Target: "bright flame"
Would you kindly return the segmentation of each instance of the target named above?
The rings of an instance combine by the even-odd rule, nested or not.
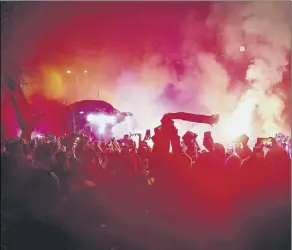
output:
[[[231,141],[243,134],[250,136],[252,131],[251,132],[253,116],[253,111],[256,104],[256,99],[254,98],[246,98],[241,101],[235,110],[225,121],[223,127],[223,135]]]

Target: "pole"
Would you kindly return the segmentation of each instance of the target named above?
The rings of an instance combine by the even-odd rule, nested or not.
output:
[[[76,97],[78,100],[78,94],[79,80],[79,76],[77,73],[76,78],[76,88],[75,86],[76,90],[75,88]]]
[[[72,113],[71,112],[72,116],[73,128],[73,132],[76,132],[76,126],[75,115],[74,111],[70,105],[69,108]]]

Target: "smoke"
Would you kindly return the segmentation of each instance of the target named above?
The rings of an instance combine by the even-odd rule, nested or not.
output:
[[[165,113],[183,111],[188,112],[214,114],[212,113],[226,114],[230,114],[235,107],[239,92],[235,90],[231,94],[229,90],[230,78],[227,70],[220,62],[216,55],[202,49],[199,45],[203,42],[200,36],[207,32],[213,32],[210,30],[206,30],[204,23],[197,22],[188,15],[187,26],[181,26],[183,42],[180,46],[178,55],[170,56],[165,61],[165,56],[161,53],[149,53],[139,60],[134,60],[135,64],[131,72],[131,65],[128,71],[123,71],[117,80],[118,86],[114,103],[122,110],[130,111],[134,114],[136,123],[136,130],[142,132],[148,129],[152,129],[158,125],[160,120]],[[188,129],[193,129],[197,132],[202,132],[210,129],[208,125],[196,125],[185,122],[175,121],[180,134],[185,132]],[[193,35],[195,31],[196,36]]]
[[[253,137],[258,136],[272,136],[278,131],[288,132],[283,115],[285,103],[280,96],[273,92],[273,87],[280,85],[283,79],[283,72],[288,69],[291,34],[289,28],[290,11],[286,3],[242,3],[239,9],[237,3],[221,3],[215,4],[206,22],[209,26],[204,27],[190,18],[187,27],[184,27],[184,41],[180,53],[185,56],[182,61],[185,68],[181,81],[177,82],[173,74],[168,73],[170,65],[159,67],[159,54],[152,55],[140,64],[141,73],[152,77],[151,81],[147,82],[140,78],[135,79],[135,83],[131,83],[124,74],[119,79],[119,86],[118,91],[121,99],[118,105],[131,111],[136,115],[139,129],[143,128],[152,127],[158,122],[161,117],[162,113],[178,110],[199,113],[219,113],[222,117],[221,122],[213,131],[215,138],[226,142],[243,133]],[[224,59],[230,61],[236,65],[244,61],[246,65],[246,73],[241,86],[230,88],[234,83],[231,69],[224,65],[220,57],[199,47],[202,42],[198,34],[211,31],[215,27],[221,38],[221,46],[216,49],[223,52]],[[163,90],[160,86],[169,82],[175,82],[176,89],[179,90],[179,97],[173,105],[162,99],[157,100]],[[179,124],[185,128],[192,128],[198,130],[207,130],[207,126],[198,125],[194,127]],[[191,37],[192,32],[198,35]],[[225,7],[228,12],[223,11]]]
[[[172,21],[182,24],[178,29],[165,25],[170,31],[170,37],[161,23],[167,23],[161,18],[157,20],[152,12],[144,14],[139,12],[142,17],[128,22],[137,24],[136,33],[126,32],[127,27],[117,27],[113,25],[117,11],[113,14],[106,12],[106,21],[99,20],[88,24],[81,23],[81,13],[78,19],[79,27],[102,35],[100,40],[107,40],[108,31],[104,29],[90,29],[88,25],[95,26],[99,23],[111,23],[111,29],[120,35],[116,42],[122,46],[116,50],[110,41],[100,50],[89,48],[89,42],[84,45],[77,39],[85,35],[72,24],[70,29],[76,29],[73,36],[59,21],[60,30],[66,30],[67,40],[63,41],[58,34],[50,34],[42,40],[57,43],[55,54],[51,51],[49,63],[42,57],[40,77],[31,76],[30,81],[39,85],[30,94],[43,96],[33,103],[43,103],[41,109],[49,111],[48,120],[58,123],[62,114],[58,112],[63,101],[72,102],[82,99],[99,98],[112,103],[118,110],[132,112],[135,118],[135,132],[143,132],[147,129],[152,129],[158,125],[164,113],[180,111],[209,114],[219,113],[221,117],[220,123],[212,128],[207,125],[196,125],[185,122],[176,122],[180,135],[188,128],[199,134],[198,141],[202,142],[201,137],[204,131],[211,129],[214,139],[224,144],[232,141],[234,137],[244,133],[252,137],[261,136],[271,136],[280,131],[289,133],[288,125],[285,121],[283,111],[290,101],[289,95],[275,90],[283,88],[283,74],[289,70],[289,62],[291,35],[290,28],[290,2],[221,2],[211,4],[211,11],[204,16],[196,9],[182,14],[183,19],[174,15]],[[75,44],[80,43],[83,50],[77,47],[69,60],[51,60],[59,54],[62,58],[68,51],[63,54],[58,50],[59,46],[70,47],[70,41]],[[236,225],[231,225],[236,244],[241,245],[243,249],[250,249],[241,237],[247,237],[246,232],[240,232]],[[159,27],[158,33],[168,38],[153,37],[155,45],[146,43],[146,33]],[[138,26],[141,19],[155,24],[148,29]],[[118,136],[129,129],[120,125],[114,132]],[[142,29],[142,36],[140,40],[134,35]],[[35,54],[42,54],[46,46],[41,47]],[[68,66],[73,73],[69,75],[65,73]],[[129,15],[117,21],[122,23],[124,19],[131,18]],[[173,47],[166,44],[172,44],[173,40],[178,40]],[[160,16],[164,14],[168,11],[161,11]],[[89,74],[83,74],[86,68]],[[141,43],[140,48],[134,47]],[[203,242],[206,237],[201,237]],[[244,77],[237,73],[243,73]]]
[[[208,13],[202,14],[200,9],[182,12],[181,17],[176,16],[179,27],[172,27],[171,33],[163,29],[167,26],[167,14],[157,22],[157,27],[147,28],[145,23],[137,19],[136,35],[127,34],[131,37],[115,42],[121,46],[115,47],[111,40],[99,50],[80,48],[72,54],[71,65],[60,60],[52,66],[47,66],[42,69],[42,78],[37,79],[45,85],[38,88],[37,92],[44,95],[49,99],[71,102],[82,99],[92,99],[99,98],[109,102],[122,111],[133,112],[135,119],[135,132],[143,132],[147,129],[152,129],[158,125],[164,113],[180,111],[209,114],[219,113],[222,121],[212,129],[206,125],[196,125],[185,122],[176,122],[179,132],[183,133],[187,128],[199,133],[211,129],[215,140],[226,143],[243,132],[251,136],[273,136],[277,131],[288,132],[288,127],[282,112],[291,98],[276,89],[281,89],[283,84],[283,73],[288,70],[291,35],[289,28],[290,10],[288,2],[273,2],[229,3],[212,3]],[[122,28],[111,23],[111,28],[117,32]],[[71,67],[72,75],[65,75],[66,67]],[[159,31],[160,37],[151,33],[151,29]],[[68,43],[74,38],[67,34],[66,40]],[[151,39],[144,39],[146,33],[152,34]],[[75,28],[74,39],[78,33],[83,34]],[[140,24],[143,30],[141,34],[137,28]],[[88,75],[81,73],[88,68]],[[57,33],[49,35],[53,37],[58,37]],[[89,26],[82,23],[78,27]],[[106,40],[106,32],[102,40]]]
[[[171,106],[164,104],[168,101],[160,98],[163,93],[166,83],[172,80],[169,70],[165,67],[161,66],[162,57],[158,55],[153,54],[146,57],[136,66],[137,68],[131,71],[127,70],[123,71],[117,79],[117,83],[116,96],[113,102],[120,110],[131,111],[134,115],[135,123],[137,132],[145,132],[146,129],[152,129],[159,124],[164,113],[171,111]]]
[[[220,28],[222,36],[224,50],[228,56],[235,59],[239,59],[236,49],[240,44],[245,46],[245,53],[250,62],[246,71],[246,81],[249,85],[248,89],[242,95],[237,108],[231,116],[229,123],[230,128],[236,122],[246,129],[240,131],[251,135],[272,136],[278,131],[284,131],[290,134],[287,124],[286,125],[283,115],[285,104],[281,97],[272,91],[274,86],[279,86],[283,79],[283,73],[288,69],[291,39],[291,34],[289,26],[290,16],[290,11],[289,4],[285,3],[270,3],[254,2],[252,3],[244,4],[240,10],[236,4],[231,4],[228,10],[231,13],[225,17]],[[259,119],[255,120],[251,118],[257,106],[256,112]],[[253,130],[256,126],[252,123],[257,123],[259,129]],[[216,10],[222,6],[215,5]]]

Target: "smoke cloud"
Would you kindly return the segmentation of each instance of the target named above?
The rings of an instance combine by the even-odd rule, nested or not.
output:
[[[256,106],[258,118],[255,122],[261,124],[262,130],[252,131],[252,128],[248,129],[250,133],[257,134],[264,136],[271,136],[277,131],[285,130],[287,133],[289,128],[284,125],[283,112],[285,103],[278,94],[273,93],[273,87],[280,85],[283,79],[283,74],[288,68],[290,53],[291,33],[289,28],[290,10],[289,6],[285,3],[266,3],[256,2],[243,5],[241,11],[236,11],[235,4],[231,6],[229,10],[232,13],[226,17],[221,28],[223,36],[224,45],[224,49],[230,57],[237,59],[236,48],[240,43],[246,47],[245,54],[249,58],[250,62],[246,71],[246,82],[250,85],[242,95],[238,107],[242,106],[247,108],[240,113],[250,114],[254,112]],[[246,119],[247,123],[251,128],[253,119]]]
[[[180,110],[198,113],[219,113],[222,117],[221,122],[213,131],[214,136],[219,140],[226,142],[243,133],[253,137],[258,136],[272,136],[279,131],[290,132],[283,116],[285,101],[273,91],[273,87],[279,87],[282,83],[284,71],[288,70],[290,49],[291,33],[289,28],[290,10],[286,3],[268,3],[256,2],[254,3],[244,3],[239,9],[237,3],[223,3],[213,4],[212,10],[206,21],[209,27],[205,27],[189,18],[187,28],[184,28],[184,41],[180,52],[184,56],[181,61],[185,68],[181,81],[177,81],[175,75],[169,73],[169,67],[159,67],[160,59],[158,54],[152,55],[154,59],[140,62],[141,74],[147,74],[152,76],[150,82],[140,78],[135,80],[135,84],[129,85],[129,79],[123,74],[119,79],[119,87],[117,105],[133,112],[137,117],[139,130],[155,126],[161,117],[162,113]],[[188,34],[204,32],[208,33],[215,27],[221,39],[221,50],[225,59],[235,64],[246,62],[245,76],[240,85],[232,89],[230,87],[233,83],[232,70],[226,66],[219,56],[200,48],[201,41],[199,35],[193,37]],[[175,83],[175,87],[179,92],[178,100],[170,105],[171,101],[166,101],[161,98],[157,99],[163,90],[160,86],[169,82]],[[208,126],[198,125],[192,128],[198,130],[207,130]],[[184,129],[192,127],[180,124]],[[130,92],[129,86],[134,86]]]
[[[175,122],[180,132],[191,129],[199,133],[211,129],[216,140],[226,144],[239,134],[245,133],[251,136],[271,136],[280,131],[288,133],[290,129],[283,112],[290,101],[290,95],[282,92],[284,72],[290,71],[289,64],[291,33],[289,28],[290,14],[289,2],[262,2],[240,3],[210,3],[204,10],[191,8],[180,15],[167,19],[167,10],[150,29],[148,17],[147,25],[144,16],[148,13],[140,13],[140,18],[136,19],[138,24],[127,28],[134,30],[133,34],[124,30],[122,39],[115,42],[120,46],[114,48],[111,41],[101,47],[89,50],[81,43],[83,49],[76,50],[79,40],[75,42],[76,47],[71,56],[71,65],[60,58],[53,60],[51,55],[49,62],[42,62],[43,66],[39,76],[30,76],[30,82],[40,85],[31,92],[44,95],[49,99],[71,102],[78,100],[99,98],[112,103],[118,110],[132,112],[135,118],[135,131],[142,132],[158,125],[163,113],[181,111],[209,114],[218,113],[222,116],[219,124],[213,128],[206,125],[196,125],[185,122]],[[172,28],[171,32],[163,30],[167,22],[180,24]],[[105,34],[98,39],[105,42],[108,32],[100,30],[90,30],[92,32]],[[108,22],[112,30],[119,34],[119,26],[113,22]],[[65,73],[67,67],[71,67],[72,72],[78,72],[78,81],[75,73],[70,75]],[[107,12],[108,21],[118,13]],[[154,41],[150,41],[151,36],[146,39],[146,35],[152,32]],[[67,14],[66,21],[74,18]],[[82,73],[88,67],[88,75]],[[66,42],[73,38],[68,35]],[[76,29],[80,26],[71,24]],[[74,37],[79,32],[73,31]],[[78,40],[83,34],[78,34]],[[138,38],[138,32],[142,38]]]

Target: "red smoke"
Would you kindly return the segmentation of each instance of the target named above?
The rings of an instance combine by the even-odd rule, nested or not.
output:
[[[152,128],[158,123],[163,113],[176,110],[200,113],[221,113],[222,123],[212,130],[217,140],[227,140],[223,130],[230,132],[233,127],[237,127],[234,135],[242,132],[264,136],[271,135],[277,130],[288,131],[284,111],[291,98],[283,91],[283,73],[289,71],[290,37],[289,23],[290,9],[286,3],[195,3],[102,3],[96,2],[84,3],[72,2],[68,3],[27,3],[15,4],[14,13],[10,18],[14,20],[14,24],[4,27],[4,36],[5,58],[11,59],[23,68],[34,95],[40,95],[36,104],[35,97],[31,99],[38,108],[48,110],[46,102],[52,101],[52,110],[58,109],[56,103],[71,102],[82,99],[100,98],[112,103],[120,110],[133,112],[138,121],[137,130]],[[177,93],[175,98],[169,97],[165,90],[169,84],[173,84],[173,91]],[[180,131],[192,125],[178,124]],[[196,126],[194,129],[200,132],[209,128]],[[236,113],[242,114],[240,122]],[[67,69],[71,70],[73,74],[66,74]],[[235,120],[241,127],[234,125]],[[242,46],[246,51],[239,51]],[[83,75],[84,70],[89,74]],[[253,117],[257,117],[256,124]]]

